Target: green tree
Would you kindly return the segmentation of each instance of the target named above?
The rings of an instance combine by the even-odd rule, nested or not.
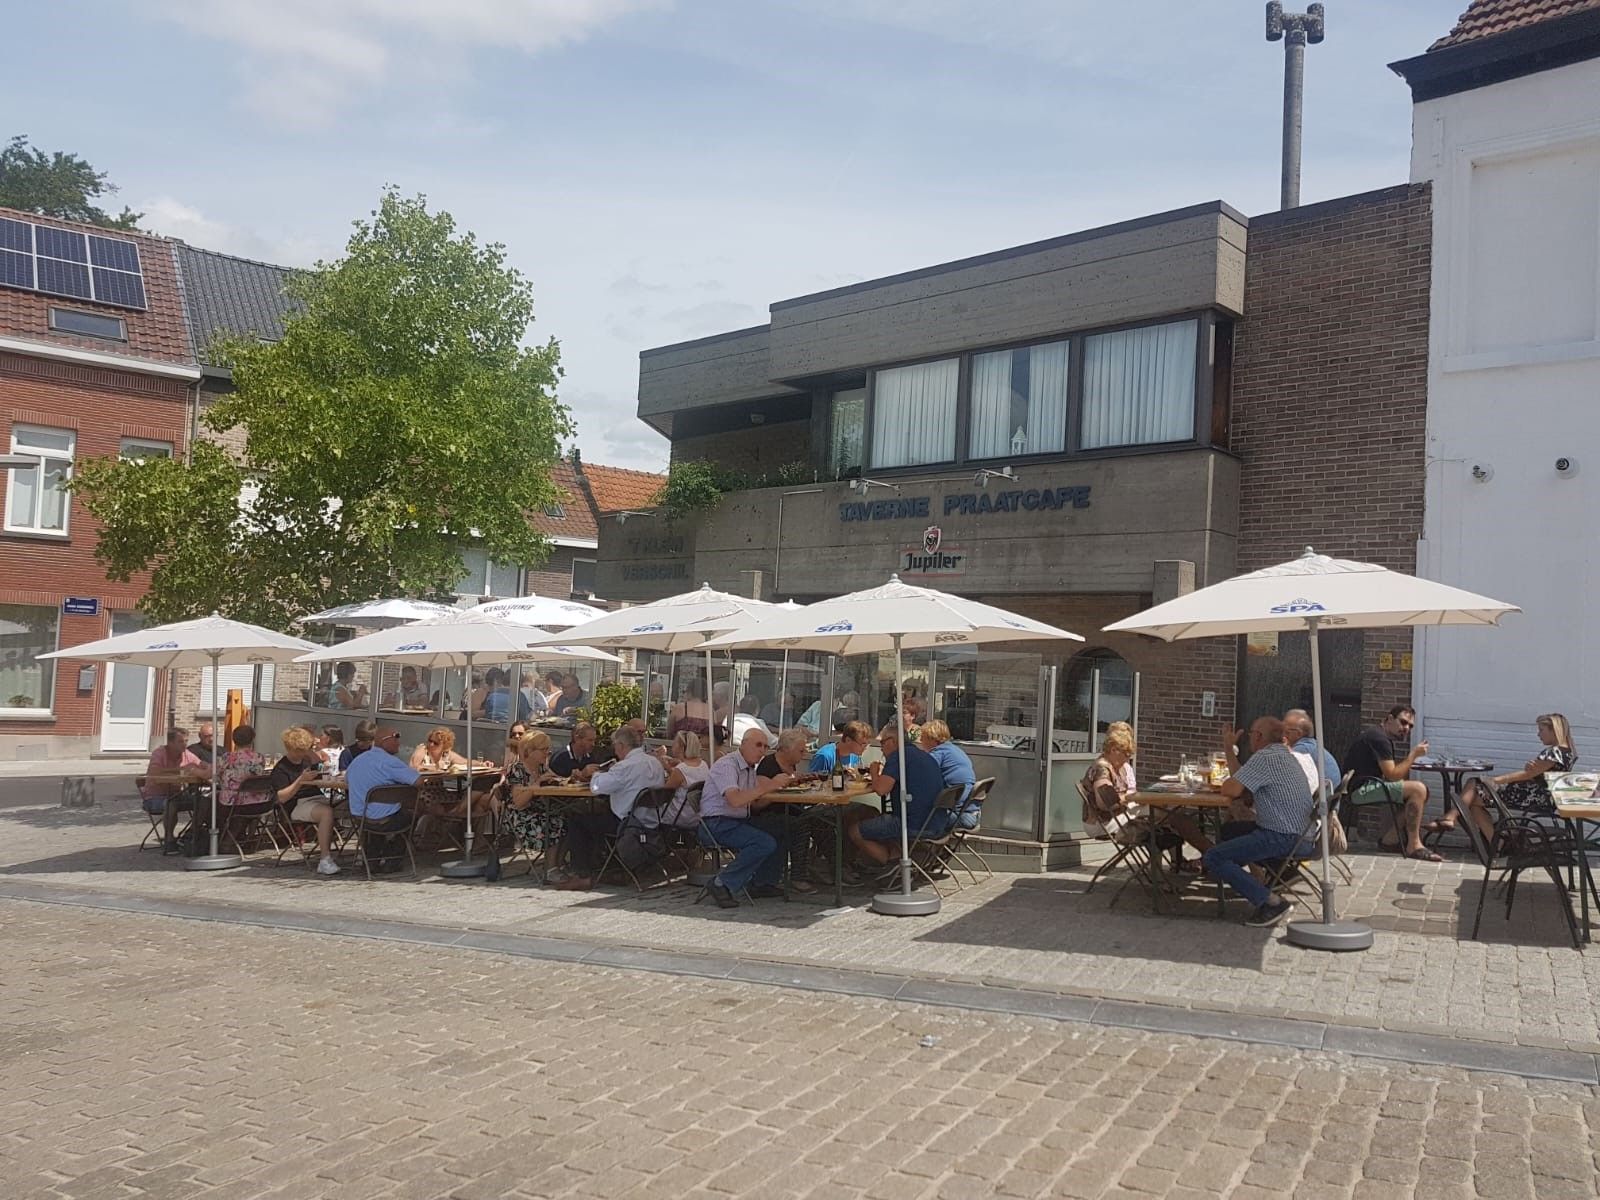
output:
[[[527,514],[559,499],[548,475],[571,424],[554,391],[560,375],[558,344],[523,345],[533,314],[531,286],[504,262],[504,248],[456,231],[452,217],[390,190],[369,221],[359,221],[342,260],[299,275],[290,286],[301,307],[276,344],[236,339],[225,346],[236,389],[205,412],[203,424],[244,447],[236,456],[203,439],[193,446],[193,462],[100,460],[81,465],[72,486],[105,527],[96,552],[113,580],[150,568],[154,577],[141,607],[155,620],[172,620],[213,611],[278,627],[321,607],[385,595],[448,595],[463,571],[461,547],[478,544],[496,560],[534,566],[548,556],[548,543],[528,525]]]
[[[15,135],[0,152],[0,205],[52,217],[126,230],[135,230],[142,215],[125,207],[120,215],[113,217],[93,203],[100,197],[118,192],[105,173],[97,171],[83,157],[58,151],[48,154],[31,146],[26,135]]]

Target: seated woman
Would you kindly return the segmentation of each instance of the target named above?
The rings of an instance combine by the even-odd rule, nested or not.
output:
[[[1151,821],[1136,806],[1125,799],[1133,792],[1131,762],[1136,748],[1130,727],[1120,722],[1108,728],[1103,740],[1102,751],[1083,778],[1080,790],[1084,800],[1083,815],[1085,830],[1093,836],[1109,838],[1120,845],[1144,841],[1150,833]],[[1178,870],[1196,870],[1199,864],[1184,861],[1181,856],[1180,839],[1202,853],[1212,845],[1192,819],[1176,812],[1169,812],[1160,831],[1176,837],[1157,839],[1162,849],[1170,848],[1179,851]]]
[[[354,662],[344,661],[335,664],[334,681],[328,690],[327,707],[334,709],[359,710],[367,708],[369,703],[369,691],[366,683],[356,683],[356,666]]]
[[[462,798],[452,799],[447,796],[442,775],[455,767],[468,765],[467,759],[454,751],[455,735],[449,728],[437,727],[428,733],[426,740],[417,746],[410,759],[410,766],[424,776],[418,783],[419,813],[429,817],[463,819],[467,806]],[[488,811],[487,799],[475,806],[480,811]]]
[[[515,841],[534,855],[544,854],[560,844],[565,827],[560,817],[547,812],[544,805],[537,803],[532,793],[536,786],[557,782],[557,778],[549,769],[551,746],[549,735],[540,729],[524,734],[515,744],[515,759],[508,768],[503,784],[491,794],[491,802],[500,820],[512,830]]]
[[[337,874],[341,870],[330,854],[335,817],[333,808],[317,783],[323,774],[322,765],[316,749],[317,738],[302,726],[285,730],[282,736],[284,754],[273,768],[270,778],[277,802],[285,808],[290,823],[309,824],[316,826],[319,860],[316,872],[323,875]]]
[[[528,731],[526,725],[519,721],[512,725],[507,735],[502,765],[502,779],[519,760],[519,744]]]
[[[703,785],[709,776],[710,764],[704,760],[702,743],[698,734],[681,730],[674,738],[670,753],[664,749],[659,754],[667,773],[663,785],[675,789],[674,797],[661,810],[661,824],[678,828],[693,829],[697,826],[699,818],[696,808],[688,802],[688,792],[696,785]]]
[[[1536,730],[1542,749],[1519,771],[1492,777],[1489,782],[1498,790],[1500,800],[1509,809],[1535,815],[1554,812],[1554,804],[1546,776],[1551,773],[1559,774],[1573,770],[1578,758],[1568,720],[1561,713],[1548,713],[1536,718]],[[1492,803],[1474,779],[1467,783],[1462,795],[1469,813],[1486,842],[1492,839],[1494,830]],[[1430,830],[1447,832],[1457,827],[1457,814],[1451,811],[1443,819],[1431,823]]]
[[[219,764],[219,805],[232,806],[238,803],[240,784],[244,781],[267,773],[268,769],[265,758],[254,747],[255,729],[247,724],[241,724],[234,729],[232,737],[234,748],[223,757]]]
[[[680,732],[690,732],[695,734],[703,741],[709,736],[712,722],[712,708],[705,702],[703,682],[697,677],[691,676],[684,681],[680,702],[672,706],[668,717],[667,735],[670,739]],[[719,741],[726,741],[726,735],[719,727]]]

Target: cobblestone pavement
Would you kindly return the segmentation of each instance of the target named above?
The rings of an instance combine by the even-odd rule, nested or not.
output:
[[[0,996],[0,1192],[7,1200],[201,1197],[263,1199],[735,1196],[842,1198],[1084,1197],[1592,1197],[1600,1185],[1600,1098],[1593,1089],[1212,1042],[583,967],[555,966],[486,954],[0,901],[7,970]]]
[[[677,884],[640,893],[622,886],[589,893],[555,892],[517,875],[494,885],[406,879],[317,878],[298,865],[275,866],[264,860],[221,875],[200,876],[178,869],[177,860],[134,849],[147,826],[133,801],[102,798],[92,811],[48,805],[0,806],[0,889],[9,881],[167,899],[197,899],[255,909],[359,916],[828,965],[969,981],[1004,982],[1112,997],[1596,1052],[1600,1050],[1600,954],[1572,951],[1550,882],[1530,879],[1520,885],[1512,922],[1494,900],[1486,907],[1483,941],[1467,940],[1483,871],[1463,863],[1422,864],[1392,854],[1354,853],[1355,887],[1341,890],[1341,914],[1370,920],[1380,932],[1373,950],[1353,955],[1319,954],[1288,945],[1281,932],[1244,928],[1238,900],[1221,921],[1208,894],[1196,891],[1177,914],[1156,916],[1142,893],[1105,886],[1086,896],[1087,872],[997,878],[948,899],[937,917],[893,920],[862,911],[866,893],[846,893],[847,912],[830,913],[831,894],[789,904],[770,900],[726,914]]]

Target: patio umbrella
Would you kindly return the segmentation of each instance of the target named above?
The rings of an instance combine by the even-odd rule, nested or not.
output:
[[[446,604],[403,598],[390,598],[365,601],[335,607],[297,619],[295,624],[336,624],[368,629],[386,629],[423,620],[445,617],[462,610]]]
[[[1324,729],[1318,632],[1324,626],[1342,629],[1446,625],[1491,626],[1518,607],[1439,583],[1392,571],[1375,564],[1329,558],[1308,547],[1298,559],[1230,579],[1164,603],[1105,627],[1108,632],[1138,632],[1165,640],[1306,630],[1309,634],[1317,762],[1321,763]],[[1365,924],[1335,920],[1334,885],[1330,870],[1328,786],[1325,778],[1317,790],[1322,830],[1322,921],[1290,923],[1289,940],[1306,947],[1337,950],[1368,949],[1373,933]]]
[[[39,656],[43,659],[66,659],[114,662],[164,669],[210,665],[212,672],[212,715],[214,728],[218,727],[218,672],[220,665],[286,663],[317,647],[314,643],[253,625],[231,620],[214,613],[209,617],[173,623],[100,640]],[[212,768],[210,854],[184,860],[187,869],[214,870],[240,865],[240,855],[219,853],[217,761],[221,754],[213,753]]]
[[[313,663],[333,660],[358,659],[408,663],[423,667],[463,668],[469,685],[472,665],[480,658],[492,663],[537,661],[552,658],[620,662],[616,655],[581,646],[542,646],[535,650],[530,649],[531,628],[471,610],[452,610],[449,615],[371,633],[331,647],[315,647],[295,661]],[[473,861],[473,832],[469,781],[464,859],[442,865],[441,874],[452,879],[483,875],[485,863]],[[470,769],[473,745],[472,706],[466,706],[466,755]]]
[[[901,582],[895,575],[883,586],[822,601],[767,617],[753,628],[713,638],[707,645],[824,651],[843,656],[892,650],[895,658],[896,720],[904,709],[902,650],[1030,640],[1083,641],[1079,635],[977,601]],[[905,768],[905,737],[900,737],[901,816],[901,891],[875,896],[873,910],[892,915],[928,915],[940,910],[938,895],[913,896],[907,815],[911,799]]]
[[[555,643],[676,653],[700,649],[711,636],[747,626],[783,610],[781,606],[712,589],[707,583],[698,590],[612,612],[573,629],[533,640],[539,648]],[[712,653],[705,651],[706,697],[712,716],[709,722],[710,761],[715,761],[715,712],[712,706]]]
[[[533,595],[516,598],[491,600],[478,605],[469,611],[493,616],[503,620],[528,626],[551,629],[566,628],[586,623],[605,615],[605,610],[580,602]]]

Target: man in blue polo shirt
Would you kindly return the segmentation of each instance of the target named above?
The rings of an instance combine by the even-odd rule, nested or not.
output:
[[[395,755],[401,738],[397,729],[381,725],[375,732],[372,749],[352,759],[346,774],[346,781],[350,812],[356,819],[365,816],[367,832],[374,835],[374,845],[368,848],[368,862],[375,872],[398,870],[405,850],[392,835],[403,832],[410,824],[410,816],[402,812],[398,803],[367,803],[368,794],[375,788],[397,785],[409,786],[417,784],[419,773]]]
[[[884,761],[873,766],[870,786],[881,798],[902,797],[899,776],[903,748],[908,797],[904,800],[908,834],[936,837],[948,831],[948,821],[942,816],[929,820],[938,797],[946,784],[939,762],[912,741],[901,746],[902,731],[898,722],[892,722],[880,731],[879,739]],[[864,857],[880,865],[886,865],[900,854],[901,818],[898,814],[884,813],[859,822],[849,829],[851,841]]]

